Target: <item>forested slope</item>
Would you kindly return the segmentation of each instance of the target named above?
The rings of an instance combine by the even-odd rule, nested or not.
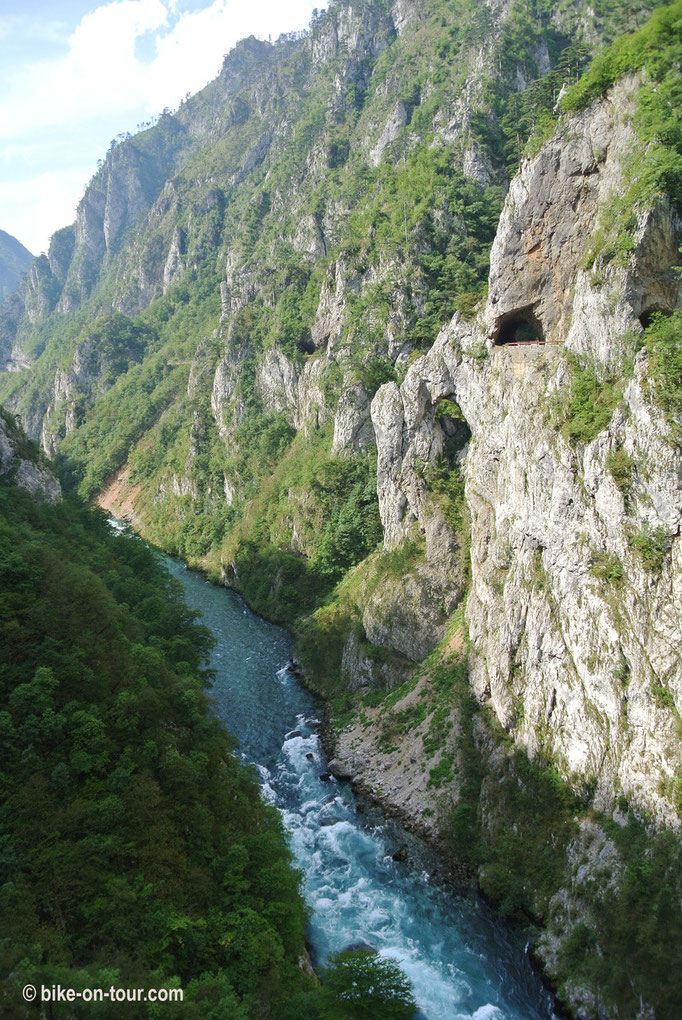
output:
[[[235,755],[233,739],[209,710],[210,675],[204,664],[213,639],[183,602],[182,591],[150,548],[132,533],[114,531],[105,515],[75,499],[62,500],[41,455],[7,412],[0,408],[0,696],[1,763],[0,854],[0,1008],[6,1017],[34,1016],[43,988],[71,990],[73,1002],[38,1007],[65,1017],[169,1015],[203,1020],[271,1016],[286,1020],[303,1016],[336,1020],[357,1014],[344,1000],[357,979],[368,984],[360,1007],[377,1015],[413,1017],[414,1005],[408,982],[397,967],[369,952],[345,952],[314,977],[304,944],[305,910],[279,812],[263,802],[256,776]],[[129,997],[153,989],[161,1006]],[[39,990],[36,1004],[22,993],[25,985]],[[106,993],[100,1001],[80,997],[95,990]],[[120,1001],[109,998],[112,989],[124,993]]]
[[[234,758],[230,738],[209,714],[203,660],[211,639],[183,604],[178,589],[142,542],[128,535],[114,535],[103,517],[73,502],[42,506],[14,487],[0,487],[2,541],[0,674],[2,682],[2,940],[3,1008],[7,1015],[22,1015],[22,985],[73,987],[185,987],[188,1006],[184,1016],[249,1015],[303,983],[297,960],[303,949],[303,909],[278,816],[261,802],[256,781]]]

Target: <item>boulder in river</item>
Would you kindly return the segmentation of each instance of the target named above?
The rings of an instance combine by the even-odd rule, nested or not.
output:
[[[339,779],[347,780],[352,778],[352,772],[346,764],[335,758],[329,761],[328,766],[330,772]]]

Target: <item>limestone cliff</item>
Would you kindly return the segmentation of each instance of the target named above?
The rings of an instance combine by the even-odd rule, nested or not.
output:
[[[388,547],[427,521],[428,490],[419,467],[434,461],[443,447],[444,433],[435,413],[441,400],[456,399],[472,432],[463,467],[472,528],[471,586],[466,615],[473,646],[472,684],[479,700],[489,702],[503,726],[532,756],[542,751],[556,757],[567,776],[596,777],[602,807],[621,794],[662,822],[680,825],[671,801],[674,779],[682,763],[674,713],[682,710],[682,677],[677,639],[682,578],[680,571],[680,462],[675,433],[647,386],[647,355],[641,351],[608,424],[589,442],[570,443],[561,427],[561,405],[571,387],[571,355],[585,355],[605,369],[625,362],[632,336],[642,331],[639,317],[651,304],[670,312],[681,306],[677,245],[680,224],[666,202],[641,217],[635,252],[626,266],[607,268],[597,281],[580,265],[588,239],[618,184],[625,158],[635,139],[627,117],[630,89],[626,83],[562,128],[535,159],[525,163],[510,189],[491,256],[490,293],[479,320],[469,324],[456,317],[426,356],[412,365],[401,388],[392,383],[380,389],[371,406],[378,444],[380,508]],[[501,332],[513,321],[530,321],[547,343],[510,345],[500,341]],[[655,571],[640,557],[632,537],[656,532],[666,552]],[[622,449],[636,466],[626,494],[609,468],[614,454]],[[618,564],[613,581],[597,568],[604,563]]]
[[[16,421],[8,412],[0,407],[0,482],[17,486],[25,490],[37,501],[52,503],[58,502],[62,499],[60,484],[37,447],[29,441]]]
[[[426,355],[411,366],[402,385],[386,384],[371,405],[378,447],[378,489],[386,547],[392,548],[417,531],[427,532],[433,508],[424,468],[437,459],[447,438],[437,411],[444,401],[457,401],[472,433],[462,464],[471,519],[471,579],[465,615],[470,637],[470,682],[477,701],[530,758],[554,762],[574,788],[590,789],[591,805],[625,824],[623,804],[660,826],[680,827],[678,784],[682,763],[679,722],[682,705],[682,669],[679,644],[682,585],[680,526],[682,486],[678,425],[658,402],[647,349],[636,351],[650,309],[669,315],[682,307],[678,247],[680,220],[665,198],[639,215],[633,252],[618,266],[601,261],[589,271],[584,263],[601,218],[607,215],[636,139],[631,118],[634,80],[621,84],[579,116],[566,120],[534,159],[525,161],[511,186],[492,250],[489,297],[474,322],[456,316]],[[585,820],[568,853],[564,887],[550,902],[539,951],[550,971],[558,972],[558,946],[570,925],[593,923],[585,883],[615,896],[624,878],[624,863],[602,828]],[[582,365],[597,366],[604,388],[615,388],[603,419],[590,436],[575,435],[567,425],[567,409]],[[341,736],[341,755],[368,761],[370,783],[381,784],[382,758],[363,736]],[[593,991],[568,980],[563,991],[578,1016],[603,1015]],[[485,725],[476,738],[494,791],[500,754]],[[388,800],[401,807],[420,771],[412,764]],[[487,800],[483,783],[479,805],[483,824],[496,831],[497,794]],[[531,330],[535,341],[518,341],[516,329]],[[409,709],[410,694],[396,704],[395,713]],[[421,796],[416,814],[430,803]]]

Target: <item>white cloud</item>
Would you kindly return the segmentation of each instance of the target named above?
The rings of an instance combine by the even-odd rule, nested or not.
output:
[[[12,100],[0,109],[0,138],[14,137],[43,127],[73,123],[93,115],[99,110],[124,112],[137,107],[145,98],[145,66],[136,59],[134,50],[136,38],[144,32],[158,30],[166,23],[167,11],[161,0],[123,0],[102,6],[83,18],[68,40],[68,50],[65,56],[26,65],[7,77]]]
[[[45,172],[30,180],[3,182],[2,187],[4,209],[1,228],[18,238],[33,254],[39,254],[47,248],[46,224],[49,235],[61,227],[72,223],[75,217],[75,206],[81,195],[88,168],[83,167],[75,169]]]
[[[99,132],[93,132],[96,146],[84,171],[86,177],[92,172],[97,158],[104,155],[101,144],[102,125],[114,124],[110,137],[166,107],[176,107],[187,92],[196,92],[218,73],[223,57],[239,39],[252,34],[265,38],[306,26],[314,6],[326,6],[318,0],[209,0],[203,9],[178,13],[178,0],[116,0],[101,5],[85,16],[66,39],[59,56],[33,60],[19,67],[6,63],[0,70],[0,85],[7,99],[0,105],[0,143],[6,153],[20,145],[30,146],[36,137],[57,134],[60,138],[48,164],[30,170],[36,175],[32,181],[17,182],[18,172],[4,174],[15,179],[3,184],[0,227],[14,233],[9,222],[16,219],[17,210],[9,196],[13,193],[17,202],[25,185],[34,189],[35,202],[26,211],[25,227],[15,232],[26,245],[44,247],[46,234],[73,220],[73,207],[86,178],[72,191],[71,211],[58,221],[55,210],[64,208],[64,190],[77,171],[65,169],[69,148],[77,143],[80,151],[86,122],[101,124]],[[47,213],[41,240],[36,241],[37,209]],[[148,59],[140,59],[135,46],[144,37]]]
[[[281,33],[307,27],[312,8],[326,6],[326,0],[322,3],[311,0],[251,0],[247,3],[230,0],[217,0],[201,12],[182,14],[172,31],[160,38],[157,45],[157,57],[152,66],[150,94],[154,97],[157,110],[160,105],[176,105],[187,91],[195,92],[219,71],[223,57],[237,41],[252,34],[265,39],[271,36],[275,40]]]
[[[94,115],[100,110],[124,113],[141,108],[155,114],[165,107],[177,105],[186,92],[198,90],[218,73],[223,55],[241,38],[252,33],[267,38],[306,24],[314,3],[309,0],[289,0],[288,4],[269,0],[252,0],[248,5],[234,0],[216,0],[203,10],[174,15],[172,0],[120,0],[100,6],[84,17],[68,40],[68,51],[64,56],[27,65],[5,76],[13,100],[0,108],[0,138],[5,140],[45,126],[68,124]],[[156,34],[156,54],[151,61],[141,61],[135,53],[136,40],[149,32]]]

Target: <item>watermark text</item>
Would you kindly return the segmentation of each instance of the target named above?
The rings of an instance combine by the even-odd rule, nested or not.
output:
[[[143,1002],[158,1003],[183,1001],[183,990],[175,988],[148,989],[136,988],[86,988],[78,991],[72,988],[65,988],[60,985],[40,985],[40,989],[28,983],[23,989],[23,996],[26,1002],[73,1002],[77,1001],[90,1002]]]

